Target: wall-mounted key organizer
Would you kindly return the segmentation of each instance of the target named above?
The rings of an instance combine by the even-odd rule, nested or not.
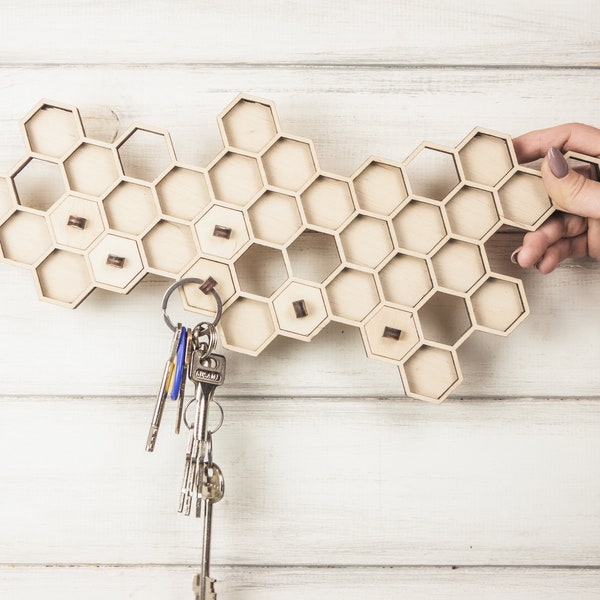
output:
[[[126,294],[149,272],[177,280],[186,277],[215,280],[224,305],[220,336],[226,349],[257,356],[278,335],[309,341],[332,320],[359,327],[368,356],[397,365],[408,396],[441,403],[462,381],[456,349],[476,330],[506,336],[529,314],[521,280],[491,272],[484,244],[504,223],[532,231],[554,211],[537,171],[518,165],[509,136],[477,127],[454,148],[424,143],[402,162],[370,157],[350,178],[321,171],[312,141],[282,133],[274,105],[266,100],[244,95],[235,99],[217,118],[225,147],[206,168],[178,163],[168,131],[132,126],[112,145],[86,137],[77,107],[42,100],[21,122],[28,154],[6,177],[0,178],[0,249],[3,260],[31,269],[41,299],[74,309],[95,287]],[[182,286],[183,303],[191,311],[210,313],[211,301],[197,286]],[[135,159],[147,151],[160,158],[160,166],[151,172]],[[599,159],[569,153],[570,158],[599,168]]]

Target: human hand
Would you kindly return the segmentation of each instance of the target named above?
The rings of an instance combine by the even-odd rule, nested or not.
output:
[[[552,216],[535,231],[527,233],[524,237],[522,246],[513,252],[510,260],[523,267],[535,267],[543,274],[551,273],[562,260],[570,257],[577,258],[588,256],[600,261],[600,183],[568,167],[562,153],[570,150],[593,156],[600,156],[600,129],[575,123],[530,132],[515,138],[513,142],[519,163],[526,163],[545,157],[541,167],[542,178],[548,194],[559,211]]]

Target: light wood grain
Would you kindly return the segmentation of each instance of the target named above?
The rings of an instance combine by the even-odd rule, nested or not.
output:
[[[194,1],[126,3],[116,11],[110,3],[77,2],[68,4],[29,1],[16,4],[4,3],[3,14],[5,33],[0,44],[0,55],[6,63],[159,63],[168,64],[213,63],[299,63],[316,64],[373,63],[379,65],[400,64],[529,65],[597,65],[600,58],[596,26],[600,15],[598,4],[592,0],[582,0],[575,6],[538,0],[522,3],[517,0],[468,2],[448,2],[441,0],[424,5],[412,0],[400,3],[389,0],[367,5],[359,1],[282,3],[275,0],[240,2]]]
[[[598,355],[598,265],[588,262],[568,264],[549,277],[518,269],[507,261],[520,236],[502,234],[492,239],[492,268],[524,279],[532,315],[507,339],[477,333],[459,350],[465,379],[457,397],[439,407],[403,399],[394,367],[366,359],[356,330],[334,324],[309,344],[282,339],[258,359],[231,355],[224,401],[227,423],[215,439],[216,457],[225,474],[227,493],[215,510],[214,574],[221,580],[218,597],[234,599],[365,598],[590,599],[599,597]],[[600,52],[597,31],[600,4],[592,0],[571,4],[509,1],[326,3],[148,1],[143,3],[71,2],[0,2],[3,34],[0,38],[0,173],[8,172],[24,154],[17,121],[42,97],[80,105],[88,136],[112,142],[138,120],[170,131],[181,162],[206,165],[222,148],[214,116],[241,91],[275,100],[284,132],[313,139],[321,169],[348,176],[371,155],[401,161],[423,140],[454,146],[476,125],[512,134],[567,121],[600,123],[597,80]],[[154,277],[125,297],[97,291],[75,312],[40,303],[28,272],[2,264],[0,270],[0,597],[12,599],[187,598],[200,553],[199,525],[175,514],[185,444],[164,428],[153,456],[143,452],[149,418],[170,335],[161,321],[159,305],[166,282]],[[507,568],[433,568],[455,564],[538,565]]]
[[[600,455],[600,403],[596,400],[527,399],[498,401],[451,401],[439,407],[416,401],[299,398],[235,399],[224,397],[225,425],[214,437],[214,458],[225,474],[226,496],[214,509],[212,557],[215,564],[358,565],[599,565],[600,523],[593,516],[600,501],[600,464],[588,458]],[[187,437],[173,435],[174,406],[168,406],[153,455],[144,451],[153,398],[17,398],[3,397],[0,431],[0,465],[1,563],[194,564],[200,557],[200,521],[176,514]]]
[[[513,135],[562,122],[579,121],[600,124],[600,111],[595,93],[589,91],[598,80],[595,69],[538,69],[533,78],[528,71],[505,69],[464,70],[460,69],[407,69],[290,67],[273,69],[228,66],[151,68],[106,66],[90,68],[74,66],[69,68],[49,67],[41,69],[32,67],[0,68],[0,89],[3,93],[3,110],[0,116],[0,172],[5,173],[14,166],[24,153],[18,122],[41,97],[62,101],[80,106],[87,134],[109,141],[114,139],[131,125],[140,121],[170,131],[179,161],[206,166],[223,147],[215,117],[240,92],[246,92],[275,101],[283,132],[313,139],[321,168],[329,172],[350,176],[371,154],[401,162],[424,140],[454,146],[478,125]],[[109,82],[99,87],[99,81]]]
[[[405,598],[412,600],[455,600],[474,597],[484,600],[569,600],[595,600],[600,592],[600,575],[597,569],[540,568],[536,569],[494,568],[379,568],[359,567],[337,568],[292,568],[228,567],[218,566],[218,597],[230,600],[294,600],[299,597],[314,600],[361,600],[368,597],[386,600]],[[9,598],[20,600],[42,596],[76,600],[84,597],[88,600],[159,600],[189,597],[195,566],[154,566],[104,567],[94,566],[70,566],[0,566],[0,590]]]
[[[75,312],[38,302],[30,272],[2,264],[4,286],[0,289],[1,323],[5,342],[0,347],[0,367],[3,393],[23,395],[151,395],[156,393],[171,337],[162,319],[160,303],[168,282],[155,279],[142,282],[128,297],[97,290]],[[546,278],[534,270],[524,271],[509,262],[510,253],[520,244],[521,235],[500,233],[488,243],[492,270],[523,278],[531,310],[529,317],[507,338],[477,332],[458,350],[465,380],[457,392],[462,396],[512,396],[516,395],[577,396],[599,396],[600,390],[596,367],[599,359],[596,331],[600,330],[597,283],[599,266],[593,262],[568,263]],[[227,394],[257,397],[265,395],[305,395],[398,397],[403,395],[401,380],[394,365],[367,358],[357,328],[332,323],[310,343],[278,338],[257,358],[229,352]],[[174,298],[172,316],[192,324],[198,317],[192,313],[177,310],[178,299]],[[61,340],[60,352],[54,347],[57,339]]]

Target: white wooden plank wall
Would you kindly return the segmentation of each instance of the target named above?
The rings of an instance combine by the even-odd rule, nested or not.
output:
[[[395,368],[366,358],[356,330],[334,324],[309,344],[280,339],[257,359],[229,354],[228,382],[221,393],[227,422],[215,438],[215,457],[226,475],[226,497],[214,510],[213,574],[219,579],[219,598],[228,600],[402,598],[547,599],[600,598],[600,301],[599,266],[589,261],[566,264],[549,277],[519,270],[507,260],[521,236],[505,232],[489,243],[494,268],[524,278],[532,314],[508,339],[476,334],[459,352],[466,381],[444,405],[433,406],[404,398]],[[214,117],[240,90],[275,100],[284,131],[314,139],[323,169],[348,175],[371,154],[402,160],[424,139],[454,145],[477,124],[513,134],[573,119],[600,125],[600,4],[591,0],[570,4],[543,0],[403,2],[147,1],[141,2],[0,2],[0,172],[9,170],[24,153],[17,122],[42,96],[81,106],[89,134],[109,140],[136,120],[170,130],[180,160],[205,165],[221,147]],[[144,453],[147,426],[170,335],[161,321],[159,306],[166,282],[149,278],[126,297],[96,291],[74,312],[38,302],[29,272],[0,264],[0,599],[163,599],[191,597],[191,581],[200,556],[200,524],[175,513],[186,441],[171,434],[172,412],[167,415],[154,455]]]

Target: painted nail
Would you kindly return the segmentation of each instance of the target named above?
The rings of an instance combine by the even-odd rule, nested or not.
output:
[[[510,259],[513,264],[518,264],[518,262],[517,258],[519,253],[522,249],[522,246],[512,252]]]
[[[547,154],[548,163],[551,170],[554,176],[560,179],[564,177],[568,174],[569,170],[568,165],[566,160],[560,151],[556,147],[551,147]]]

